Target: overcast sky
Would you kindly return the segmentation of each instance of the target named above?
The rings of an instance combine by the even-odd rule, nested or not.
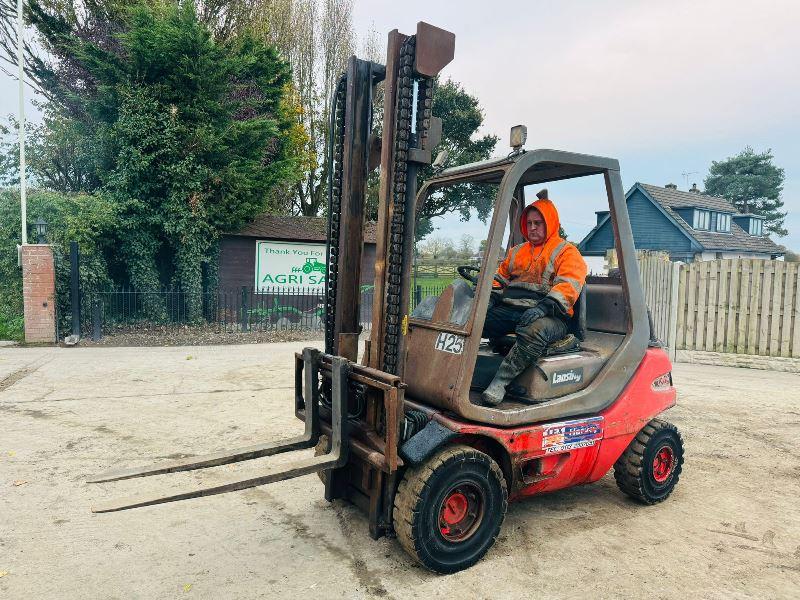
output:
[[[500,135],[497,154],[506,153],[509,127],[520,122],[528,126],[528,148],[553,148],[610,156],[620,160],[625,190],[637,181],[661,185],[674,181],[683,190],[694,181],[701,185],[712,160],[720,160],[738,153],[748,144],[758,151],[772,147],[776,164],[786,169],[784,199],[790,236],[775,241],[800,251],[800,6],[796,1],[673,0],[669,2],[598,0],[590,2],[516,1],[355,0],[355,28],[362,38],[372,26],[382,37],[393,28],[411,34],[420,19],[456,33],[456,58],[444,72],[479,98],[486,115],[484,131]],[[595,222],[594,212],[606,206],[601,180],[551,186],[551,197],[558,203],[569,239],[580,240]],[[0,73],[0,114],[17,111],[16,81]]]
[[[355,25],[360,33],[373,26],[382,35],[395,27],[404,33],[414,33],[417,21],[423,20],[456,33],[455,59],[444,72],[478,97],[486,113],[485,130],[500,136],[497,153],[507,153],[508,129],[518,122],[528,125],[528,148],[553,148],[610,156],[620,160],[625,190],[637,181],[661,185],[674,181],[681,189],[695,181],[701,185],[712,161],[732,156],[748,145],[759,151],[772,147],[776,164],[786,169],[784,197],[789,236],[775,241],[800,250],[800,3],[793,1],[687,1],[653,2],[605,0],[563,2],[462,0],[457,2],[404,0],[356,0]],[[594,212],[606,206],[601,180],[588,183],[550,185],[551,197],[558,203],[569,239],[580,240],[595,222]]]

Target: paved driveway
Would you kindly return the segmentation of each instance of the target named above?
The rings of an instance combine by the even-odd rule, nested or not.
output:
[[[292,413],[292,354],[304,344],[147,348],[0,349],[0,598],[370,598],[542,598],[800,598],[800,375],[693,365],[675,366],[680,405],[668,413],[685,435],[687,462],[678,489],[667,502],[647,509],[624,498],[609,475],[596,484],[542,496],[511,507],[499,541],[482,562],[468,571],[444,578],[414,566],[393,539],[370,540],[365,519],[349,504],[324,502],[320,482],[314,475],[248,491],[118,513],[95,515],[88,510],[93,503],[118,496],[214,481],[220,473],[256,474],[263,461],[199,472],[97,485],[84,484],[86,476],[113,466],[131,466],[185,454],[202,453],[291,436],[302,430]]]

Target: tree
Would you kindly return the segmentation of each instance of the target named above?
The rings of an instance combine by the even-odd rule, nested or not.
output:
[[[295,183],[291,204],[292,213],[310,216],[318,215],[326,200],[329,128],[331,101],[339,76],[345,69],[347,60],[354,52],[354,36],[352,22],[352,0],[261,0],[253,14],[254,28],[258,35],[277,47],[284,58],[290,63],[293,73],[293,84],[299,97],[301,110],[298,116],[308,138],[304,150],[311,158],[305,162],[306,169],[304,179]]]
[[[492,135],[476,136],[483,122],[484,115],[477,98],[467,93],[460,84],[449,79],[444,83],[435,85],[434,92],[433,115],[441,118],[443,123],[442,140],[433,151],[434,157],[440,150],[448,150],[448,164],[464,164],[489,159],[499,137]],[[475,183],[450,186],[440,193],[436,193],[427,199],[418,219],[415,235],[417,240],[423,239],[434,230],[430,218],[458,212],[463,221],[469,220],[474,212],[484,222],[491,214],[496,194],[496,185]],[[370,219],[377,219],[379,182],[377,176],[372,176],[368,190],[367,214]],[[433,168],[427,165],[421,172],[418,180],[423,181],[433,176]]]
[[[448,162],[452,165],[464,164],[489,159],[499,138],[494,135],[475,136],[483,123],[484,115],[477,98],[467,93],[459,83],[448,79],[444,84],[436,85],[434,92],[433,115],[442,118],[442,140],[434,150],[434,155],[440,151],[447,150],[449,155]],[[487,193],[487,187],[479,184],[473,185],[465,184],[461,186],[451,186],[446,193],[435,195],[428,199],[422,211],[422,216],[429,218],[459,211],[463,220],[470,220],[473,210],[481,220],[485,221],[491,213],[494,205],[496,186],[490,186],[491,192]],[[425,180],[433,176],[433,169],[429,166],[422,170],[421,179]]]
[[[209,28],[199,21],[193,5],[169,3],[139,4],[127,9],[111,1],[107,7],[92,2],[78,20],[67,11],[51,10],[34,0],[28,4],[28,15],[51,58],[32,63],[33,78],[51,101],[53,112],[78,133],[92,151],[92,173],[80,187],[105,196],[115,204],[118,224],[116,234],[127,281],[140,289],[152,289],[169,282],[189,291],[198,291],[202,281],[202,266],[213,254],[212,247],[221,232],[237,228],[271,207],[272,191],[302,178],[302,160],[291,145],[296,141],[296,112],[290,92],[290,69],[274,48],[244,31],[223,41],[215,40]],[[192,306],[189,316],[198,316],[197,306]]]
[[[455,253],[455,247],[452,239],[440,236],[435,236],[425,240],[425,242],[420,245],[420,254],[435,259],[448,257]]]
[[[766,230],[781,237],[786,236],[788,232],[784,226],[785,219],[787,212],[781,210],[784,205],[781,196],[785,176],[784,170],[772,164],[774,157],[770,149],[758,154],[749,145],[740,153],[723,161],[714,161],[704,182],[705,192],[711,195],[723,197],[731,202],[740,211],[746,213],[750,212],[764,217]]]
[[[26,123],[26,171],[31,185],[55,191],[66,192],[93,191],[100,186],[94,166],[95,154],[89,138],[82,135],[78,123],[67,117],[51,104],[45,104],[42,123]],[[0,185],[19,185],[19,151],[17,130],[18,124],[16,117],[10,116],[8,120],[8,127],[0,125]]]
[[[459,240],[458,253],[463,257],[471,257],[474,253],[475,243],[475,239],[472,235],[468,234],[462,234]]]

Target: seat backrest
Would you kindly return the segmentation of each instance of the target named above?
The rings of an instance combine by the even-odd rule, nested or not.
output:
[[[578,298],[573,306],[573,316],[569,319],[568,326],[569,332],[573,334],[578,340],[583,341],[585,340],[587,314],[586,305],[586,284],[582,288]]]
[[[584,288],[586,292],[586,327],[591,330],[608,333],[627,334],[627,307],[621,280],[608,277],[598,277],[594,276],[589,278]]]

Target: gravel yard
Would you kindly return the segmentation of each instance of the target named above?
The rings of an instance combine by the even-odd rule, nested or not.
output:
[[[0,599],[47,598],[447,598],[800,598],[800,378],[797,374],[681,364],[674,369],[680,404],[666,414],[683,432],[687,459],[677,490],[665,503],[650,508],[637,505],[618,492],[611,475],[595,484],[546,495],[511,506],[499,541],[480,564],[455,576],[437,576],[416,567],[394,539],[371,540],[362,514],[348,504],[324,502],[320,480],[313,475],[252,490],[117,513],[91,514],[90,505],[115,497],[213,482],[222,474],[255,475],[268,459],[203,471],[95,485],[85,483],[86,477],[111,467],[133,466],[182,455],[198,454],[296,435],[303,427],[292,414],[292,354],[309,341],[254,345],[130,348],[0,348]]]

